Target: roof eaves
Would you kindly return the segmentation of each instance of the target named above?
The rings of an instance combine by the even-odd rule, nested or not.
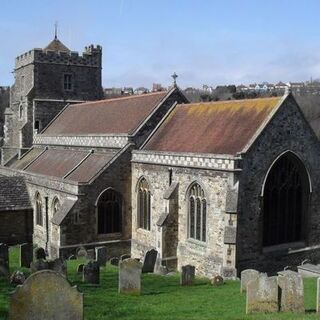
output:
[[[248,152],[248,151],[252,146],[264,130],[269,123],[273,118],[280,108],[284,102],[288,97],[291,94],[289,93],[287,94],[285,94],[279,101],[277,105],[273,109],[270,113],[262,123],[248,142],[240,152],[237,153],[239,154],[243,154]]]

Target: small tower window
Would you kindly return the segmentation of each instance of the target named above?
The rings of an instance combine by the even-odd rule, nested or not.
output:
[[[39,120],[35,120],[34,128],[37,133],[40,132],[40,121]]]
[[[23,106],[21,103],[19,106],[19,119],[21,120],[23,117]]]
[[[24,91],[25,87],[25,77],[23,76],[21,76],[21,82],[20,86],[21,84],[20,88],[21,86],[21,91]]]
[[[73,88],[73,79],[72,74],[64,74],[64,90],[69,91],[71,91]]]

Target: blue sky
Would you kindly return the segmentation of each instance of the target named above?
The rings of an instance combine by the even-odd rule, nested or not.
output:
[[[15,56],[35,47],[44,47],[53,39],[55,21],[59,22],[59,38],[72,50],[82,52],[84,46],[92,43],[103,45],[103,85],[107,87],[116,86],[151,87],[153,81],[168,85],[172,82],[170,76],[174,71],[179,75],[178,84],[182,87],[208,85],[248,83],[266,81],[270,82],[307,80],[311,77],[320,79],[320,0],[314,0],[210,0],[148,0],[54,0],[31,0],[27,1],[9,0],[0,0],[0,32],[1,36],[0,55],[0,85],[8,85],[13,83],[12,73]]]

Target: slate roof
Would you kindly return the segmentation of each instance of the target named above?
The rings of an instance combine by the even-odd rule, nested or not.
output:
[[[67,179],[72,181],[84,183],[88,182],[99,173],[102,168],[107,165],[112,158],[113,158],[117,151],[110,150],[107,152],[96,152],[92,153],[87,151],[67,149],[46,149],[34,148],[33,153],[32,151],[26,155],[28,161],[24,161],[24,157],[15,164],[16,168],[20,169],[24,168],[23,171],[38,174],[54,177]],[[18,162],[22,160],[22,164]]]
[[[135,96],[123,97],[79,104],[70,105],[62,111],[50,125],[44,130],[42,134],[47,135],[74,135],[97,134],[132,134],[137,128],[169,93],[165,91]]]
[[[61,224],[65,218],[72,209],[76,203],[77,201],[78,200],[67,199],[65,200],[64,200],[62,204],[51,220],[51,222],[57,225],[61,225]]]
[[[277,97],[275,98],[270,98],[243,100],[238,100],[192,104],[185,104],[177,105],[175,108],[159,127],[143,148],[145,150],[169,152],[178,152],[225,154],[234,155],[242,151],[252,138],[260,127],[278,105],[282,98]]]
[[[6,211],[24,209],[32,209],[32,207],[27,189],[26,184],[23,177],[12,177],[0,176],[0,211]]]
[[[56,38],[50,42],[43,50],[45,51],[50,50],[50,51],[54,51],[59,52],[57,51],[64,52],[70,52],[70,48],[69,50],[61,41]]]

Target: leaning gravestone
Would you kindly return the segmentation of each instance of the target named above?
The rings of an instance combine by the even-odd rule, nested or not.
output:
[[[50,261],[48,261],[48,267],[49,269],[57,272],[62,274],[63,276],[67,276],[67,266],[66,261],[60,258],[55,259]]]
[[[95,248],[96,258],[97,263],[98,261],[99,266],[105,266],[107,261],[107,248],[104,246],[100,246],[102,247],[97,247]]]
[[[99,284],[100,282],[100,271],[99,264],[95,261],[89,261],[88,264],[84,265],[83,270],[83,282],[89,283],[92,284]]]
[[[142,269],[142,273],[150,273],[154,272],[154,269],[157,258],[158,252],[154,249],[152,249],[146,252],[144,260]]]
[[[257,270],[251,269],[246,269],[241,272],[241,280],[240,291],[241,293],[247,290],[246,289],[246,288],[249,281],[257,279],[259,277],[259,273]]]
[[[2,276],[6,277],[9,276],[9,258],[8,247],[6,244],[0,243],[0,277]]]
[[[194,281],[195,277],[195,267],[190,265],[185,265],[187,266],[182,266],[182,270],[181,274],[180,283],[182,285],[192,285]]]
[[[258,277],[248,282],[247,284],[246,311],[247,314],[254,313],[265,313],[278,312],[279,307],[278,304],[278,288],[277,277],[268,277],[267,274],[260,274]]]
[[[280,289],[280,310],[283,312],[293,312],[300,313],[305,312],[304,303],[304,294],[303,279],[301,275],[293,271],[287,270],[278,273],[278,285]]]
[[[20,267],[23,267],[30,268],[30,265],[33,259],[33,244],[27,243],[25,243],[20,245]]]
[[[34,256],[35,260],[43,259],[44,260],[46,259],[46,255],[45,250],[41,247],[37,248],[34,251]]]
[[[141,281],[142,263],[134,259],[129,258],[119,262],[119,293],[139,295],[141,290]]]
[[[10,298],[9,320],[83,320],[83,294],[78,291],[76,287],[71,287],[68,281],[60,274],[50,270],[45,270],[34,273],[26,280],[22,286],[18,286],[13,293]]]

